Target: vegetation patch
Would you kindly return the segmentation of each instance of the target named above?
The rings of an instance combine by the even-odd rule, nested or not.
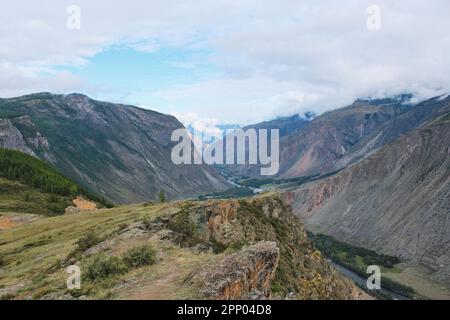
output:
[[[133,248],[126,253],[123,258],[124,263],[130,268],[136,268],[147,265],[156,264],[156,254],[154,250],[149,246],[144,245],[144,246]]]
[[[198,197],[199,200],[212,199],[224,199],[239,198],[246,197],[254,195],[254,193],[252,189],[245,187],[234,187],[221,192],[210,193],[205,195],[203,195]]]
[[[82,253],[98,244],[106,239],[106,237],[101,237],[95,233],[91,231],[89,231],[83,236],[75,243],[76,246],[74,250],[70,253],[66,259],[67,260],[71,259],[72,258],[79,257]]]
[[[395,271],[395,265],[401,262],[399,258],[392,256],[383,254],[379,254],[375,251],[360,247],[353,246],[344,242],[337,240],[330,236],[308,232],[308,236],[313,242],[316,247],[327,257],[337,263],[349,269],[362,277],[367,278],[367,267],[371,265],[376,265],[386,269],[389,271]],[[412,288],[399,283],[384,276],[382,283],[382,287],[391,291],[413,299],[416,291]],[[383,296],[382,298],[388,298]]]
[[[180,245],[189,247],[197,244],[203,242],[198,235],[198,226],[193,220],[190,215],[190,209],[192,208],[192,204],[188,203],[182,204],[182,206],[180,211],[173,217],[169,220],[168,224],[168,228],[173,231],[181,235],[179,242]]]
[[[108,207],[112,206],[101,198],[91,192],[84,189],[74,182],[68,179],[63,175],[44,162],[38,159],[18,151],[0,148],[0,177],[19,182],[39,191],[50,195],[49,202],[54,203],[60,202],[60,197],[67,197],[72,198],[78,195],[83,195]],[[32,194],[26,193],[23,195],[24,201],[32,201]],[[59,214],[61,209],[58,207]]]
[[[119,275],[124,274],[128,271],[128,267],[121,258],[112,256],[108,256],[100,254],[94,257],[88,261],[83,269],[85,278],[92,281],[96,281],[104,279],[115,275]]]

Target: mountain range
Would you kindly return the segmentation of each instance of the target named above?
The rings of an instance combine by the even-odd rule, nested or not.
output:
[[[15,149],[36,157],[48,163],[87,189],[92,190],[112,203],[132,203],[156,200],[159,193],[163,191],[168,199],[185,198],[226,189],[229,185],[223,178],[208,166],[174,165],[171,160],[171,151],[174,144],[170,139],[172,131],[184,127],[175,117],[135,107],[96,101],[82,94],[56,95],[48,93],[41,93],[16,98],[0,100],[0,147]]]
[[[136,107],[97,101],[80,94],[59,95],[40,93],[9,99],[0,99],[0,147],[20,151],[48,163],[39,165],[69,178],[66,183],[79,183],[78,193],[86,189],[85,197],[119,204],[144,203],[138,205],[99,210],[91,217],[86,213],[61,217],[55,220],[37,219],[16,228],[29,241],[42,241],[27,233],[30,228],[45,229],[55,222],[61,231],[69,223],[77,226],[76,237],[94,230],[102,234],[98,241],[74,256],[64,247],[59,258],[88,264],[91,253],[123,254],[133,244],[143,242],[171,251],[157,253],[169,269],[167,261],[180,265],[175,278],[166,273],[148,283],[141,279],[153,296],[130,285],[109,294],[119,297],[162,297],[149,289],[152,283],[168,282],[168,297],[213,298],[291,297],[300,298],[355,298],[355,288],[336,273],[308,240],[302,222],[310,232],[330,236],[349,245],[373,250],[370,254],[398,258],[408,266],[426,268],[427,280],[445,285],[444,296],[449,296],[450,270],[450,96],[440,96],[415,104],[412,95],[407,94],[385,99],[360,99],[348,106],[318,115],[284,117],[248,126],[243,129],[280,129],[280,170],[276,176],[262,179],[258,165],[229,165],[219,167],[233,183],[221,176],[215,167],[203,165],[173,165],[170,156],[174,143],[170,140],[171,132],[184,126],[174,117]],[[242,181],[259,179],[268,185],[263,196],[227,200],[185,201],[206,193],[219,195]],[[35,207],[7,207],[13,211],[46,210],[53,215],[52,202],[55,193],[11,180],[11,171],[0,179],[0,189],[23,190],[39,199]],[[14,230],[6,230],[11,242],[0,250],[9,264],[28,245],[14,235]],[[152,203],[161,191],[171,200],[184,199],[184,201],[157,205]],[[400,276],[400,282],[415,286],[426,278],[415,274],[405,279]],[[64,266],[44,258],[43,267],[57,270]],[[18,199],[11,191],[2,198],[15,199],[12,203],[23,205],[24,192]],[[69,205],[75,193],[61,195],[61,204]],[[74,250],[75,234],[61,239]],[[207,263],[200,251],[216,262],[200,272]],[[114,223],[96,228],[108,217],[114,217]],[[197,291],[187,293],[185,283],[191,283]],[[106,292],[93,292],[85,294],[99,298]],[[228,281],[237,281],[239,287],[227,286]],[[243,271],[244,278],[235,279],[233,275]],[[143,221],[131,223],[137,214]],[[51,247],[58,243],[46,239]],[[8,290],[16,284],[8,282]],[[58,291],[58,298],[66,293]],[[27,294],[38,294],[30,289]],[[253,282],[256,276],[261,282]],[[183,255],[182,261],[175,257]]]

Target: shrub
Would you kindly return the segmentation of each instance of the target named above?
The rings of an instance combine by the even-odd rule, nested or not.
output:
[[[151,218],[147,215],[144,215],[144,217],[142,219],[143,226],[145,230],[151,230],[153,222]]]
[[[131,268],[135,268],[140,267],[146,265],[154,264],[156,261],[156,255],[154,250],[149,246],[144,246],[132,248],[124,255],[123,260],[126,265]]]
[[[110,257],[103,255],[98,255],[88,262],[86,268],[85,277],[90,280],[94,281],[104,279],[114,275],[125,274],[128,270],[128,268],[122,260],[118,257]]]
[[[101,238],[93,232],[88,232],[86,235],[79,239],[76,243],[77,247],[76,250],[78,252],[83,252],[96,245],[102,241],[102,238]]]
[[[28,202],[32,201],[31,193],[30,192],[26,192],[24,195],[24,201]]]
[[[165,203],[166,201],[166,197],[164,192],[162,191],[160,191],[159,195],[159,199],[160,203]]]

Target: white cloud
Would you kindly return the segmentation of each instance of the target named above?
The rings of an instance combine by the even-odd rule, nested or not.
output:
[[[312,111],[320,112],[346,104],[359,97],[392,95],[404,92],[415,92],[421,99],[450,90],[450,35],[449,2],[445,0],[377,0],[375,4],[380,5],[382,21],[380,31],[366,29],[366,9],[374,1],[360,0],[333,1],[329,0],[285,0],[266,2],[255,0],[230,1],[225,0],[165,1],[97,1],[77,0],[82,13],[81,31],[66,29],[66,8],[74,1],[15,1],[2,4],[0,15],[0,96],[10,96],[39,90],[58,91],[95,90],[87,79],[80,79],[71,74],[58,72],[55,66],[68,65],[83,66],[93,56],[112,44],[125,45],[144,52],[154,52],[163,47],[179,48],[205,47],[212,52],[212,62],[224,72],[219,77],[199,80],[195,83],[172,86],[156,92],[149,87],[149,97],[154,96],[176,105],[181,113],[195,112],[205,118],[245,122],[250,122],[298,112]],[[188,61],[179,63],[189,70],[197,64]],[[152,105],[152,100],[141,103]]]

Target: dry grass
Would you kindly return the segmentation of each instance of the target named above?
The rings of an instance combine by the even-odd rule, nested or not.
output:
[[[47,294],[56,292],[60,295],[67,293],[65,267],[61,264],[75,248],[77,240],[89,232],[93,232],[100,236],[106,237],[116,230],[141,220],[145,216],[155,217],[172,211],[176,212],[179,204],[172,203],[148,206],[142,205],[127,206],[110,209],[104,209],[84,213],[44,218],[21,225],[11,229],[0,231],[0,254],[4,265],[0,269],[0,296],[8,293],[11,288],[15,289],[15,297],[20,299],[31,298],[39,298]],[[181,248],[167,241],[162,241],[154,236],[150,238],[131,238],[116,244],[108,254],[119,255],[136,246],[149,245],[157,251],[157,264],[134,269],[122,276],[118,276],[93,286],[85,282],[85,287],[90,290],[89,297],[94,298],[147,298],[151,299],[168,298],[190,298],[193,294],[191,288],[182,288],[181,284],[186,276],[196,268],[211,259],[213,255],[203,254],[193,254],[193,250]]]

